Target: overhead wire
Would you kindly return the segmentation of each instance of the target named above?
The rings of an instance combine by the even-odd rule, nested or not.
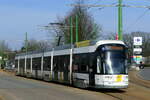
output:
[[[148,11],[149,13],[150,9],[147,9],[146,11],[142,13],[143,14],[139,16],[134,22],[135,23],[130,24],[128,28],[127,26],[127,29],[124,30],[127,31],[136,25],[139,21],[140,20],[147,14]]]
[[[100,2],[101,1],[103,0],[99,0],[92,5],[94,5]],[[90,7],[86,8],[88,9],[92,8]]]
[[[107,7],[100,7],[96,10],[101,10]],[[117,2],[115,2],[110,5],[113,6],[119,3]],[[92,8],[91,6],[90,8]]]
[[[141,14],[143,15],[141,15],[136,19],[134,23],[130,24],[129,27],[124,31],[126,31],[135,26],[139,21],[141,19],[145,16],[148,11],[150,11],[150,6],[138,6],[137,7],[142,8],[147,8],[147,10],[143,13]],[[135,7],[137,6],[131,6],[126,5],[123,7]],[[104,7],[99,7],[101,8],[97,8],[100,10],[106,8]],[[119,2],[116,2],[111,4],[112,6],[118,3]],[[145,1],[149,1],[150,3],[150,0],[143,0]],[[134,0],[130,0],[132,1]],[[90,8],[91,8],[91,7],[90,6]]]
[[[142,1],[150,2],[150,0],[144,0]]]

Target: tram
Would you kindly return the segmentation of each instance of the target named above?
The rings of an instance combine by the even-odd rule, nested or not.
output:
[[[83,88],[90,88],[88,87],[97,88],[116,88],[114,89],[127,88],[128,86],[128,77],[127,56],[127,48],[123,41],[116,40],[103,40],[93,43],[89,43],[89,45],[85,46],[62,46],[39,52],[30,52],[18,54],[16,55],[15,60],[16,75],[18,75],[26,77],[30,77],[38,79],[42,79],[48,81],[54,81],[58,82],[72,85],[76,87]]]

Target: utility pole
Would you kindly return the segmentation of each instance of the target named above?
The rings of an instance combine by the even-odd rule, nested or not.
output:
[[[26,74],[27,69],[26,71],[27,67],[27,56],[28,44],[27,33],[26,31],[25,38],[25,50],[26,54],[25,59],[25,67],[24,70]]]
[[[78,15],[76,15],[76,44],[78,41]]]
[[[70,27],[71,25],[70,30],[70,37],[71,41],[70,39],[71,43],[72,46],[73,42],[73,20],[71,16],[70,18],[70,25],[71,23]]]
[[[122,40],[122,35],[123,29],[122,16],[122,0],[118,0],[119,3],[118,8],[118,36],[119,38],[117,39]]]
[[[28,42],[27,31],[25,34],[25,51],[27,54],[28,48]]]

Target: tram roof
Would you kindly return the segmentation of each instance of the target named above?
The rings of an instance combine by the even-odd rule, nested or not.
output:
[[[21,56],[25,55],[36,54],[45,52],[49,52],[53,50],[54,49],[55,50],[59,50],[70,49],[71,47],[73,48],[77,48],[77,46],[76,45],[72,45],[72,46],[70,44],[66,44],[68,45],[57,46],[53,48],[50,48],[43,50],[32,51],[25,53],[20,53],[15,56]],[[102,40],[98,41],[90,41],[90,42],[88,46],[95,46],[95,51],[97,47],[101,45],[108,44],[120,44],[125,45],[123,41],[117,40]]]
[[[98,46],[106,44],[120,44],[125,45],[125,43],[123,41],[119,40],[103,40],[96,42],[96,46]]]

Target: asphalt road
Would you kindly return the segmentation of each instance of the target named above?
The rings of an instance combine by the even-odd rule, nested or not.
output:
[[[115,100],[117,99],[110,96],[100,92],[91,91],[75,88],[58,84],[53,83],[43,82],[35,80],[23,78],[22,77],[18,77],[2,72],[0,72],[0,100],[1,100],[2,97],[2,100]]]
[[[150,80],[150,67],[147,67],[143,69],[140,69],[139,74],[142,78],[142,79],[146,80]]]

